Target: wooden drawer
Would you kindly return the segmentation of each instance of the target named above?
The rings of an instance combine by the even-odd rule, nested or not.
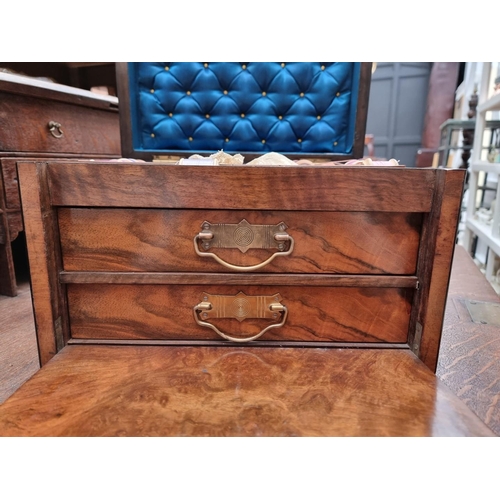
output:
[[[46,242],[30,238],[30,257],[47,256],[50,275],[42,290],[35,280],[38,292],[51,314],[39,318],[42,364],[66,344],[102,344],[235,345],[225,340],[256,340],[251,345],[400,348],[413,350],[434,370],[440,338],[451,251],[453,247],[464,173],[445,169],[281,167],[189,166],[143,163],[50,161],[46,163],[22,162],[18,164],[25,216],[35,220],[31,233],[48,235]],[[193,243],[206,241],[199,235],[205,220],[212,226],[230,224],[233,230],[245,218],[251,226],[286,225],[287,244],[294,241],[293,252],[278,256],[264,268],[239,272],[198,254]],[[269,248],[216,248],[209,250],[236,265],[252,264],[277,251]],[[252,305],[245,314],[245,300]],[[267,309],[254,303],[262,301]]]
[[[402,288],[373,288],[318,286],[242,286],[212,285],[208,283],[193,285],[68,284],[67,289],[69,315],[71,319],[71,338],[79,339],[124,340],[223,340],[215,331],[208,327],[199,325],[195,318],[203,320],[201,312],[196,314],[193,308],[205,300],[212,303],[211,317],[205,321],[213,324],[222,332],[236,338],[245,338],[256,335],[269,325],[284,322],[283,326],[267,330],[258,340],[309,342],[375,342],[405,343],[407,338],[413,290]],[[266,309],[269,301],[284,305],[287,310],[287,317],[283,313],[275,314],[276,318],[255,319],[250,311],[257,296]],[[222,303],[218,303],[218,296],[228,297]],[[279,295],[278,300],[272,300]]]
[[[11,152],[77,153],[93,154],[120,155],[119,119],[117,109],[101,109],[87,105],[81,105],[26,95],[22,95],[0,92],[0,150]],[[60,129],[56,128],[52,134],[49,128],[49,122],[56,122],[61,125]]]
[[[208,221],[211,225],[232,224],[223,228],[233,248],[212,248],[205,252],[198,241],[196,245],[205,255],[215,254],[226,262],[242,267],[258,265],[280,250],[276,248],[234,248],[239,235],[254,237],[257,230],[254,225],[274,226],[284,223],[288,234],[294,238],[294,246],[290,255],[280,255],[262,268],[261,272],[292,273],[322,273],[415,275],[422,217],[419,213],[281,211],[241,211],[61,208],[58,215],[64,270],[69,271],[133,271],[156,272],[227,272],[228,268],[211,257],[201,257],[195,251],[193,239],[202,229],[203,222]],[[238,225],[243,220],[247,221],[251,226]]]

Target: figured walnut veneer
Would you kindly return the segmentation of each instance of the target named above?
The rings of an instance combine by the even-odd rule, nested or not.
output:
[[[50,161],[18,164],[32,276],[34,307],[42,370],[0,408],[0,433],[7,435],[191,435],[278,436],[363,435],[368,436],[491,435],[488,429],[434,377],[465,172],[434,169],[331,167],[200,167],[146,163]],[[244,218],[257,225],[285,223],[296,244],[293,253],[275,258],[268,268],[253,272],[236,272],[197,254],[192,243],[203,222],[237,224]],[[238,321],[232,313],[209,318],[222,332],[247,337],[264,330],[262,337],[239,348],[197,321],[198,306],[211,307],[203,296],[279,296],[287,318],[279,328],[264,331],[265,314]],[[243,255],[238,248],[213,249],[226,251],[225,259],[248,265],[277,249],[250,249]]]
[[[492,436],[491,431],[460,401],[409,351],[303,349],[188,347],[152,347],[68,346],[39,373],[32,378],[0,408],[0,436]]]
[[[193,251],[193,238],[201,229],[202,223],[207,220],[214,224],[237,223],[244,219],[253,224],[276,224],[282,221],[288,226],[287,232],[299,243],[290,256],[277,258],[270,264],[263,268],[261,272],[304,273],[388,274],[415,275],[422,218],[421,214],[409,213],[365,212],[321,212],[271,211],[261,212],[249,211],[118,209],[60,208],[58,215],[64,270],[69,271],[134,271],[157,272],[216,272],[221,270],[221,265],[209,259],[200,259]],[[245,253],[232,249],[219,248],[212,251],[225,260],[239,266],[255,265],[269,258],[269,250],[253,249]]]

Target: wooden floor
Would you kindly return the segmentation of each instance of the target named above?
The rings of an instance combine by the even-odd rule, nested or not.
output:
[[[483,324],[473,323],[465,301],[470,300],[500,305],[500,299],[463,247],[457,246],[455,252],[449,291],[441,346],[437,370],[438,377],[476,413],[496,434],[500,436],[500,327],[492,324]]]
[[[462,247],[457,247],[454,260],[437,374],[444,383],[467,404],[494,433],[500,436],[500,327],[473,323],[465,304],[467,299],[496,303],[500,303],[499,297],[489,285]],[[0,405],[39,369],[29,284],[25,277],[21,277],[19,285],[19,293],[17,297],[0,296]]]
[[[18,285],[18,295],[14,297],[0,296],[0,404],[6,399],[38,370],[39,366],[29,282],[25,280]]]

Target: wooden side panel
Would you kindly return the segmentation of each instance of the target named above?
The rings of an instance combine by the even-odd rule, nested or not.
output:
[[[390,274],[410,275],[415,273],[422,214],[405,214],[361,212],[274,212],[126,209],[80,209],[60,208],[58,213],[64,269],[70,271],[227,272],[227,268],[210,257],[199,257],[194,250],[193,239],[201,230],[202,223],[207,220],[212,224],[237,224],[244,219],[253,225],[274,225],[284,222],[287,227],[287,233],[295,239],[292,255],[278,257],[262,269],[262,272],[307,273]],[[216,249],[209,250],[229,263],[239,266],[252,266],[267,260],[278,249],[250,249],[244,254],[238,249]]]
[[[364,154],[365,139],[369,100],[372,72],[372,63],[368,62],[361,63],[360,87],[358,97],[358,105],[356,117],[355,138],[353,147],[352,156],[355,159],[362,158]]]
[[[60,206],[140,207],[145,208],[174,208],[250,210],[312,210],[331,211],[426,212],[430,211],[436,173],[435,169],[411,169],[395,167],[281,167],[189,166],[112,162],[106,164],[92,163],[53,163],[49,167],[51,203]]]
[[[9,226],[9,219],[5,203],[2,173],[0,170],[0,295],[16,296],[17,294],[16,278],[14,269]]]
[[[128,62],[117,62],[115,66],[116,72],[117,93],[120,105],[119,108],[120,133],[121,143],[121,150],[123,158],[137,158],[140,156],[133,150],[132,128],[130,102],[130,96],[128,72]]]
[[[377,342],[405,343],[407,339],[411,300],[414,291],[407,289],[306,287],[179,285],[166,286],[154,285],[87,285],[69,284],[67,288],[72,338],[115,339],[165,339],[176,340],[189,339],[223,340],[212,329],[196,325],[192,308],[202,301],[205,294],[235,296],[241,291],[249,296],[272,296],[280,293],[284,305],[288,308],[288,319],[283,327],[267,331],[260,339],[267,340]],[[274,321],[265,319],[218,319],[212,321],[220,330],[231,335],[246,337],[256,334]]]
[[[494,434],[410,352],[401,350],[303,349],[192,347],[68,346],[0,407],[0,436],[490,436]]]
[[[61,349],[68,334],[65,297],[57,279],[60,268],[60,252],[58,241],[56,214],[55,210],[50,207],[46,174],[48,169],[46,163],[19,163],[19,175],[27,244],[30,267],[31,286],[40,360],[42,366]]]
[[[464,170],[455,170],[437,169],[437,183],[433,203],[433,209],[424,222],[422,248],[417,271],[421,286],[415,300],[415,315],[417,322],[414,335],[412,331],[414,324],[410,329],[410,340],[414,351],[432,371],[436,370],[450,276],[454,249],[465,174]]]
[[[16,277],[13,262],[12,251],[10,241],[6,241],[1,237],[4,233],[4,217],[0,210],[0,295],[5,295],[13,297],[17,295]]]

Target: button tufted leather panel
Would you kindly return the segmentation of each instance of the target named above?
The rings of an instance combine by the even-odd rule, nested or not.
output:
[[[191,62],[151,63],[142,62],[128,64],[133,143],[134,149],[156,153],[188,151],[212,153],[222,149],[227,152],[246,152],[265,153],[271,151],[287,154],[314,153],[351,154],[353,145],[360,71],[360,63],[345,62],[327,63],[314,62],[212,63]]]

